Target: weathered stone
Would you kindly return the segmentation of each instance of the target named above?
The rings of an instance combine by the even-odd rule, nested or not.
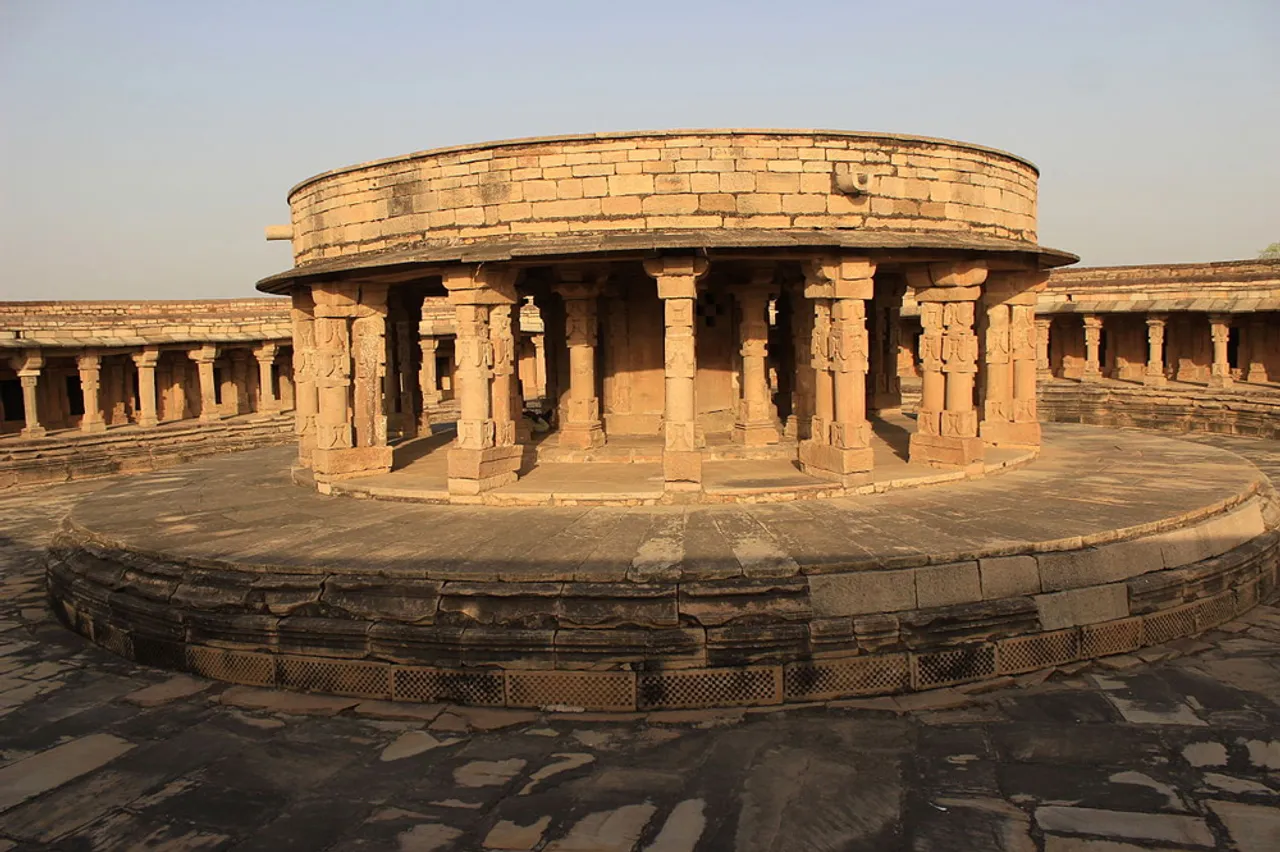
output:
[[[1035,810],[1035,821],[1044,832],[1079,834],[1153,842],[1182,843],[1205,847],[1213,847],[1216,841],[1204,821],[1196,817],[1170,814],[1152,814],[1059,806],[1041,806]]]
[[[1091,624],[1123,618],[1129,615],[1127,587],[1123,583],[1112,584],[1039,595],[1034,598],[1044,630],[1054,630],[1079,625]]]
[[[1015,596],[1034,595],[1041,591],[1038,564],[1035,557],[1028,555],[1001,557],[987,557],[979,560],[981,580],[982,597],[989,600]]]
[[[914,609],[917,605],[914,573],[910,570],[896,570],[833,574],[819,574],[809,576],[810,597],[815,615],[825,617],[891,612]]]

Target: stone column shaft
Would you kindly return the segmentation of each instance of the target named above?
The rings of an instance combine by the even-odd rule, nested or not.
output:
[[[1082,377],[1083,381],[1090,382],[1099,380],[1102,376],[1099,354],[1103,321],[1101,317],[1094,315],[1084,315],[1082,318],[1083,322],[1086,354]]]
[[[555,288],[564,303],[566,337],[569,361],[569,384],[567,404],[563,408],[558,438],[559,445],[567,447],[585,449],[601,446],[605,443],[600,417],[600,404],[596,389],[595,361],[598,338],[598,300],[601,282],[558,282]]]
[[[254,354],[259,370],[259,382],[258,411],[264,413],[277,412],[280,407],[274,388],[273,368],[278,350],[278,346],[273,343],[265,343],[255,349]]]
[[[418,379],[420,396],[422,400],[422,411],[418,434],[428,434],[430,430],[430,410],[439,404],[441,397],[437,372],[436,357],[439,343],[432,333],[426,332],[420,328],[419,335],[421,354],[421,361]]]
[[[138,386],[139,411],[138,424],[145,428],[155,427],[158,423],[156,376],[156,366],[159,356],[159,351],[154,349],[132,354],[132,358],[136,366]]]
[[[1005,445],[1036,446],[1040,444],[1041,434],[1037,414],[1036,389],[1041,349],[1040,326],[1035,316],[1036,294],[1044,288],[1048,275],[1038,272],[992,272],[987,279],[983,299],[986,315],[982,368],[984,372],[984,401],[980,434],[986,444],[996,446]]]
[[[771,268],[759,271],[751,282],[739,292],[738,298],[741,311],[740,334],[740,353],[742,361],[741,396],[732,438],[737,442],[749,445],[765,445],[777,443],[780,437],[770,398],[767,370],[769,289],[775,271]]]
[[[1163,350],[1165,337],[1166,319],[1165,315],[1149,315],[1146,320],[1148,332],[1148,355],[1146,367],[1143,379],[1143,384],[1149,386],[1162,386],[1167,384],[1164,368],[1164,357]]]
[[[702,456],[698,438],[696,396],[696,312],[697,280],[707,273],[706,259],[682,256],[661,258],[645,261],[645,271],[656,280],[658,295],[664,304],[664,370],[665,376],[663,479],[668,492],[700,491],[702,476]]]
[[[218,349],[213,346],[203,346],[188,351],[188,357],[196,363],[197,368],[201,402],[199,418],[200,422],[213,422],[219,420],[221,416],[217,402],[214,363],[218,355]]]
[[[1228,347],[1231,322],[1230,316],[1221,314],[1210,315],[1210,328],[1213,347],[1213,358],[1209,383],[1209,387],[1220,388],[1230,387],[1233,383],[1228,356]]]
[[[1050,331],[1052,324],[1051,318],[1046,317],[1034,319],[1036,337],[1035,338],[1035,361],[1036,369],[1042,379],[1052,379],[1052,368],[1050,358]]]
[[[81,431],[91,433],[105,431],[106,427],[99,394],[100,388],[101,356],[94,350],[78,356],[77,361],[84,403],[84,412],[80,425]]]
[[[25,424],[19,435],[25,438],[36,438],[43,437],[47,431],[41,423],[39,413],[39,377],[44,365],[44,360],[39,350],[26,352],[12,361],[13,368],[19,377],[23,397]]]
[[[297,287],[292,294],[291,319],[293,334],[293,351],[292,358],[295,418],[295,432],[298,437],[299,463],[305,467],[311,467],[311,456],[316,440],[315,434],[318,405],[318,395],[315,373],[315,305],[310,289]]]

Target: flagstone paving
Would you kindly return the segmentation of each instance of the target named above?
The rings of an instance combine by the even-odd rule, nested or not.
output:
[[[221,684],[136,666],[85,642],[53,621],[43,603],[41,548],[71,504],[106,483],[74,484],[0,496],[0,849],[489,850],[705,852],[709,850],[985,850],[1063,852],[1280,849],[1280,607],[1269,603],[1209,634],[1094,663],[985,684],[975,693],[950,690],[771,711],[701,711],[612,717],[415,705],[282,693]],[[1280,476],[1280,442],[1197,437],[1245,455],[1273,477]]]

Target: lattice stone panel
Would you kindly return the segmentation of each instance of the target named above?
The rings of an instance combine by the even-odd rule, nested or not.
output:
[[[914,689],[923,689],[963,682],[993,675],[995,671],[995,648],[989,645],[974,645],[965,647],[930,653],[912,655],[912,684]]]
[[[308,691],[351,696],[387,699],[391,696],[390,668],[388,664],[356,661],[326,660],[282,656],[277,659],[276,677],[278,685]]]
[[[720,671],[714,670],[678,671],[642,674],[638,676],[638,705],[640,709],[657,709],[661,708],[682,709],[750,705],[778,704],[782,701],[782,669],[776,666],[765,666]]]
[[[1224,623],[1234,617],[1236,604],[1234,591],[1228,591],[1222,594],[1197,602],[1194,612],[1197,633]]]
[[[1075,661],[1080,655],[1080,637],[1077,629],[1068,629],[1000,640],[997,644],[997,671],[1001,674],[1012,674],[1026,672]]]
[[[784,670],[784,696],[788,699],[818,700],[849,695],[890,693],[908,689],[910,681],[910,668],[906,654],[884,654],[787,664]]]
[[[223,680],[247,685],[270,686],[275,685],[275,661],[272,655],[219,649],[204,646],[190,645],[186,647],[187,655],[187,666],[190,671],[216,680]]]
[[[1196,631],[1195,614],[1196,603],[1169,609],[1144,616],[1144,630],[1146,644],[1157,644],[1190,635]]]
[[[522,672],[510,671],[506,673],[506,704],[512,707],[542,708],[555,706],[603,711],[633,711],[636,706],[636,675],[630,672],[526,671]]]
[[[133,659],[133,648],[131,638],[126,631],[108,624],[100,620],[92,621],[92,637],[95,643],[115,654],[128,659]]]
[[[1143,619],[1136,617],[1095,624],[1086,625],[1081,628],[1081,656],[1087,659],[1129,652],[1142,646],[1144,638]]]
[[[488,671],[465,672],[418,667],[397,667],[392,670],[392,693],[394,699],[427,702],[441,701],[477,705],[500,706],[504,704],[504,678],[502,672]]]

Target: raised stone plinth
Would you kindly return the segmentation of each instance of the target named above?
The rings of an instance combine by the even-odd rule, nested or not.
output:
[[[54,543],[48,577],[56,608],[70,626],[102,645],[141,661],[233,681],[381,698],[528,707],[561,706],[612,710],[776,703],[923,689],[1022,672],[1137,648],[1205,630],[1252,606],[1275,587],[1278,521],[1270,485],[1255,467],[1231,453],[1157,436],[1048,425],[1044,455],[1033,465],[993,478],[829,500],[711,506],[497,508],[402,504],[329,499],[291,484],[286,450],[265,450],[118,483],[81,502]]]

